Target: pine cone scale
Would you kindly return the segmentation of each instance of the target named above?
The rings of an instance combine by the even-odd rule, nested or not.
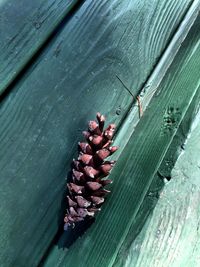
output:
[[[103,187],[113,182],[109,179],[104,178],[108,176],[116,161],[105,161],[106,158],[114,153],[119,148],[116,146],[111,146],[115,129],[115,125],[111,124],[104,130],[105,117],[99,113],[97,113],[97,121],[89,121],[88,127],[88,131],[84,131],[83,134],[87,142],[79,142],[78,144],[80,152],[77,160],[73,160],[72,179],[73,182],[67,184],[69,192],[67,197],[68,205],[67,213],[64,219],[65,224],[64,229],[66,230],[71,225],[84,220],[87,217],[94,217],[95,213],[100,210],[100,207],[105,200],[105,196],[111,192]]]

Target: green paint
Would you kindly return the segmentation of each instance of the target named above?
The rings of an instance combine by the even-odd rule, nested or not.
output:
[[[194,75],[193,79],[185,75],[187,79],[181,82],[190,89],[182,95],[178,85],[177,94],[168,84],[157,99],[157,103],[151,104],[140,121],[134,133],[131,119],[128,115],[130,129],[121,127],[132,103],[132,99],[117,78],[116,74],[129,86],[135,96],[149,75],[160,56],[170,41],[182,18],[192,1],[157,0],[149,6],[149,1],[97,1],[87,0],[73,17],[65,24],[63,28],[24,74],[3,98],[1,104],[0,130],[1,144],[0,156],[1,174],[0,214],[3,219],[0,224],[2,246],[0,252],[0,265],[20,267],[37,266],[54,238],[63,219],[63,208],[62,201],[64,194],[65,178],[70,167],[71,160],[76,154],[77,141],[81,139],[81,130],[85,129],[87,121],[95,116],[96,110],[105,113],[109,121],[115,121],[119,126],[119,132],[121,149],[119,162],[112,175],[115,182],[112,189],[113,193],[108,199],[103,210],[97,217],[96,222],[80,240],[70,248],[70,254],[54,246],[45,265],[52,266],[68,263],[70,267],[78,267],[80,262],[89,266],[102,266],[106,264],[112,264],[151,182],[153,175],[177,129],[173,128],[169,135],[160,135],[159,128],[151,126],[164,124],[163,116],[170,105],[177,107],[170,95],[176,98],[181,95],[178,105],[182,113],[178,120],[182,119],[192,97],[191,88],[195,89],[197,69],[189,71]],[[5,88],[14,78],[42,43],[64,14],[58,8],[54,8],[51,14],[62,14],[53,22],[50,17],[42,24],[47,26],[31,31],[28,23],[26,35],[34,46],[26,45],[24,49],[20,49],[23,41],[12,42],[19,52],[13,57],[9,47],[5,50],[6,64],[10,62],[2,77],[1,88]],[[192,55],[184,63],[185,53],[190,54],[193,44],[188,42],[182,54],[181,64],[189,66],[191,61],[196,64]],[[156,157],[148,162],[149,144],[155,149],[151,152]],[[41,32],[39,44],[34,42],[36,30]],[[147,164],[152,165],[152,170],[145,170]],[[54,2],[56,7],[59,2],[68,5],[67,1]],[[24,25],[16,24],[17,31]],[[180,37],[176,50],[182,41]],[[155,139],[160,142],[154,146]],[[115,232],[117,224],[120,228]],[[50,3],[46,1],[44,6]],[[193,35],[191,40],[195,42]]]
[[[199,165],[200,159],[199,152],[200,146],[199,142],[200,134],[200,114],[199,112],[193,126],[189,137],[185,145],[184,150],[175,165],[172,171],[172,177],[171,181],[167,183],[162,193],[155,209],[151,217],[149,218],[141,232],[132,244],[129,251],[126,251],[126,258],[123,258],[123,265],[118,263],[116,266],[136,267],[149,266],[153,267],[157,266],[188,267],[186,266],[194,267],[199,266],[199,248],[200,243],[199,234],[200,210],[199,211],[200,195],[200,185],[199,181],[200,173]],[[183,135],[188,127],[187,122],[194,116],[199,108],[200,90],[199,94],[190,107],[190,115],[189,112],[187,118],[182,125],[182,130],[179,128],[179,135]],[[175,147],[171,147],[171,151],[162,163],[165,172],[165,160],[168,160],[170,155],[174,157],[173,151]],[[173,143],[176,144],[178,140],[173,140]],[[117,260],[122,260],[122,256]]]
[[[135,219],[132,224],[126,237],[123,242],[113,266],[120,267],[125,266],[141,266],[141,267],[145,265],[146,257],[144,257],[144,261],[139,262],[141,246],[145,242],[145,238],[153,231],[150,224],[150,220],[152,220],[152,210],[160,200],[159,200],[163,188],[166,182],[164,182],[164,177],[171,177],[171,173],[174,166],[178,157],[182,153],[185,148],[185,142],[189,132],[191,128],[192,123],[197,113],[199,108],[200,98],[200,90],[198,90],[198,94],[193,100],[188,109],[186,114],[181,123],[165,156],[154,177],[149,189],[139,210]],[[159,228],[158,233],[150,237],[155,240],[159,232]],[[158,208],[156,215],[153,215],[154,217],[159,216],[159,210]],[[154,254],[154,259],[156,259],[156,255]],[[148,215],[151,217],[147,219]],[[166,202],[166,207],[168,204]],[[164,253],[165,246],[163,250]],[[151,257],[148,258],[151,260]]]
[[[3,0],[3,3],[0,2],[0,44],[1,49],[0,54],[0,95],[4,92],[11,83],[17,76],[40,48],[47,40],[52,33],[60,23],[67,15],[73,7],[79,0],[59,0],[61,1],[53,0],[44,1],[36,0],[27,2],[26,0],[15,1],[9,0]],[[55,53],[58,53],[59,46]]]
[[[199,76],[199,69],[200,65],[199,60],[200,55],[199,36],[200,32],[198,26],[200,17],[198,17],[189,34],[183,43],[173,62],[159,86],[159,93],[151,102],[124,149],[111,175],[114,181],[112,189],[113,193],[107,201],[104,210],[97,216],[97,223],[92,226],[83,237],[78,240],[68,251],[62,253],[66,254],[64,258],[60,254],[61,264],[59,260],[58,266],[112,266],[116,258],[117,254],[125,239],[153,179],[155,174],[159,167],[182,121],[183,120],[190,105],[199,93],[199,87],[200,83]],[[56,263],[56,249],[55,247],[47,260],[45,266],[51,266],[52,262]],[[166,117],[171,119],[166,122]],[[163,131],[166,127],[167,123],[167,131]]]

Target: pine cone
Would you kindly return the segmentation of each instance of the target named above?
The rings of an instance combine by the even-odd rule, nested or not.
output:
[[[104,189],[104,187],[112,182],[111,180],[105,178],[110,172],[116,161],[105,161],[106,158],[115,152],[119,148],[116,146],[111,146],[113,136],[115,129],[115,125],[111,124],[104,130],[105,117],[99,113],[97,113],[97,119],[98,123],[95,121],[89,121],[88,131],[82,132],[88,142],[79,142],[79,147],[80,153],[77,160],[72,161],[74,166],[72,173],[72,182],[67,184],[69,192],[67,197],[68,201],[68,206],[67,213],[64,219],[65,224],[63,229],[67,230],[68,226],[73,225],[77,222],[83,221],[87,217],[93,217],[96,211],[99,211],[104,199],[105,195],[111,191]]]

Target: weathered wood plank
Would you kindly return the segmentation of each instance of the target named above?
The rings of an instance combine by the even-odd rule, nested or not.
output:
[[[129,252],[129,247],[144,225],[149,214],[151,214],[152,210],[155,206],[159,197],[160,192],[163,188],[164,184],[164,179],[160,177],[169,177],[172,169],[182,148],[184,142],[190,129],[192,121],[196,114],[200,99],[200,91],[198,97],[197,95],[190,105],[186,115],[179,128],[169,148],[161,165],[158,170],[159,174],[156,174],[135,219],[130,228],[126,238],[125,238],[115,261],[114,266],[118,267],[120,266],[124,266],[126,260]],[[194,1],[193,3],[172,40],[152,74],[145,85],[142,91],[141,96],[147,89],[147,92],[141,100],[144,111],[155,92],[155,88],[158,88],[166,72],[171,61],[173,60],[177,50],[176,50],[182,42],[180,39],[186,34],[185,30],[190,28],[197,15],[199,12],[199,1]],[[138,122],[138,119],[136,115],[138,111],[133,109],[129,115],[131,123],[128,122],[124,124],[124,131],[129,130],[126,134],[127,137],[130,136]],[[117,139],[123,138],[118,133]],[[135,254],[134,256],[135,260],[137,258]],[[132,265],[137,264],[132,262]],[[130,256],[131,258],[131,251]]]
[[[45,267],[54,265],[75,267],[76,266],[112,266],[114,262],[119,249],[133,221],[141,203],[162,160],[190,104],[199,92],[200,88],[200,81],[199,72],[200,64],[199,60],[200,54],[200,44],[199,40],[200,34],[199,24],[200,20],[199,16],[181,47],[173,62],[160,85],[157,89],[158,91],[155,98],[150,103],[148,110],[141,119],[121,155],[111,175],[114,180],[112,188],[113,193],[107,201],[103,212],[98,215],[98,222],[91,227],[84,236],[79,239],[70,249],[59,253],[59,257],[50,256],[45,265]]]
[[[156,94],[156,90],[159,86],[170,65],[173,61],[180,47],[184,40],[197,17],[199,13],[200,7],[200,0],[195,0],[190,7],[184,18],[181,22],[177,30],[156,66],[140,92],[140,100],[143,112],[145,111],[149,104],[152,98]],[[115,138],[116,142],[120,143],[124,139],[128,141],[136,126],[139,121],[138,112],[138,105],[132,107],[128,115],[128,119],[124,120],[120,131]],[[123,148],[121,144],[122,151],[125,146],[127,142],[123,142]]]
[[[67,24],[55,41],[51,43],[38,60],[27,73],[24,78],[18,82],[9,95],[5,97],[1,104],[0,130],[1,144],[0,158],[1,162],[1,184],[2,192],[0,196],[1,206],[0,215],[5,218],[1,223],[0,233],[3,246],[0,259],[4,266],[36,266],[59,227],[63,212],[61,204],[62,200],[66,174],[70,168],[70,162],[76,152],[76,143],[81,137],[80,131],[84,128],[88,119],[95,115],[96,111],[100,111],[106,114],[109,120],[116,121],[119,125],[128,110],[132,100],[117,79],[116,74],[132,88],[132,92],[136,94],[144,82],[172,36],[182,17],[192,1],[156,1],[151,5],[146,1],[103,1],[99,2],[88,0]]]
[[[137,261],[140,257],[140,262],[139,266],[145,266],[147,260],[145,256],[144,257],[140,256],[140,249],[142,246],[143,239],[145,239],[145,236],[148,236],[148,230],[151,234],[152,229],[149,223],[150,220],[147,221],[148,216],[152,215],[152,211],[158,202],[159,198],[164,186],[168,181],[171,177],[171,173],[174,166],[178,158],[185,148],[185,143],[189,133],[191,129],[192,124],[195,118],[200,107],[200,90],[198,90],[198,95],[196,95],[187,111],[186,115],[182,121],[176,134],[156,174],[140,208],[133,223],[132,224],[126,237],[123,242],[122,246],[119,250],[117,257],[113,266],[119,267],[128,266],[137,266]],[[151,238],[156,238],[156,235],[150,235]],[[161,217],[157,213],[156,217],[157,216]],[[150,263],[151,257],[148,260]],[[148,243],[144,241],[145,245]],[[158,262],[158,266],[160,266],[159,261]],[[143,231],[140,233],[141,229]],[[156,258],[156,253],[154,257]]]
[[[133,243],[130,249],[125,266],[130,267],[130,266],[141,267],[147,265],[151,267],[158,266],[172,267],[185,266],[195,267],[200,265],[199,252],[200,239],[199,234],[200,212],[199,208],[200,198],[200,185],[199,181],[200,173],[200,157],[199,153],[200,147],[200,112],[196,119],[193,129],[185,147],[185,151],[178,160],[172,172],[172,179],[166,186],[163,191],[151,218],[147,222],[145,227],[137,238]]]
[[[0,3],[0,45],[1,49],[0,54],[0,94],[4,91],[22,69],[46,40],[72,8],[79,0],[70,0],[66,1],[62,0],[53,0],[43,1],[37,0],[28,2],[25,0],[17,1],[7,0]]]

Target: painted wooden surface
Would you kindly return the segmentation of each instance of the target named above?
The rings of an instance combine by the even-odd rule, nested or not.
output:
[[[134,221],[137,212],[141,204],[151,182],[177,130],[189,107],[192,100],[199,94],[200,84],[199,70],[200,66],[199,59],[200,54],[199,37],[199,26],[200,17],[198,17],[189,34],[183,43],[178,53],[159,86],[156,96],[148,106],[148,110],[141,119],[122,153],[111,175],[114,181],[112,189],[115,193],[108,199],[104,211],[98,215],[98,222],[91,227],[84,236],[77,240],[69,250],[61,251],[57,255],[55,247],[44,266],[48,267],[53,265],[58,266],[113,266],[120,248],[129,229]]]
[[[36,52],[43,44],[63,19],[77,2],[77,0],[52,0],[44,1],[36,0],[27,2],[26,0],[15,1],[9,0],[2,0],[0,3],[0,45],[1,49],[0,54],[0,94],[5,90]]]
[[[145,226],[132,245],[129,252],[128,257],[124,266],[128,267],[149,266],[153,267],[184,266],[196,267],[200,265],[200,259],[199,255],[200,245],[199,231],[200,215],[199,205],[200,203],[200,183],[199,179],[200,175],[200,156],[199,152],[200,148],[199,144],[200,134],[200,112],[194,123],[192,132],[185,146],[184,151],[178,160],[172,172],[172,180],[167,183],[161,195],[157,205],[152,215],[147,221]]]
[[[147,1],[103,1],[99,2],[87,0],[78,11],[66,24],[55,39],[51,41],[41,55],[2,100],[1,105],[0,129],[1,145],[0,157],[1,161],[1,204],[0,213],[5,219],[0,223],[1,241],[1,262],[6,266],[36,266],[49,246],[57,231],[63,218],[62,202],[65,181],[64,179],[70,167],[70,163],[76,152],[76,143],[81,137],[81,131],[86,125],[87,120],[92,118],[97,110],[106,114],[109,121],[114,121],[120,124],[132,104],[132,100],[130,96],[116,77],[117,74],[131,89],[135,96],[151,72],[154,66],[170,41],[184,14],[188,9],[192,1],[179,1],[175,0],[167,1],[154,1],[152,5]],[[100,223],[102,215],[105,223],[108,212],[97,217]],[[107,255],[107,260],[116,246],[115,242]],[[116,192],[121,188],[121,183],[115,183]],[[115,201],[113,195],[108,201]],[[13,79],[5,74],[5,79]],[[189,89],[187,97],[191,97]],[[182,110],[186,109],[186,101]],[[105,234],[101,231],[101,239]],[[101,253],[107,248],[103,247]],[[146,125],[144,120],[142,127]]]
[[[118,253],[117,257],[115,261],[114,266],[118,267],[127,266],[142,266],[146,265],[147,258],[149,262],[154,258],[159,266],[159,260],[156,256],[156,254],[152,255],[146,258],[140,256],[140,246],[143,242],[142,239],[147,231],[152,232],[151,224],[150,226],[147,221],[148,216],[152,214],[152,210],[156,205],[163,189],[168,180],[173,178],[171,174],[177,159],[180,155],[185,149],[185,145],[187,137],[190,132],[192,123],[198,112],[200,107],[200,90],[198,90],[198,93],[190,104],[190,106],[187,111],[186,115],[182,121],[169,147],[165,156],[154,177],[150,187],[138,212],[134,221],[131,226],[123,243]],[[153,235],[149,235],[149,242],[153,242],[150,238],[157,238]],[[163,247],[163,251],[166,249]],[[145,222],[147,224],[144,226]],[[140,243],[139,245],[138,240]]]

